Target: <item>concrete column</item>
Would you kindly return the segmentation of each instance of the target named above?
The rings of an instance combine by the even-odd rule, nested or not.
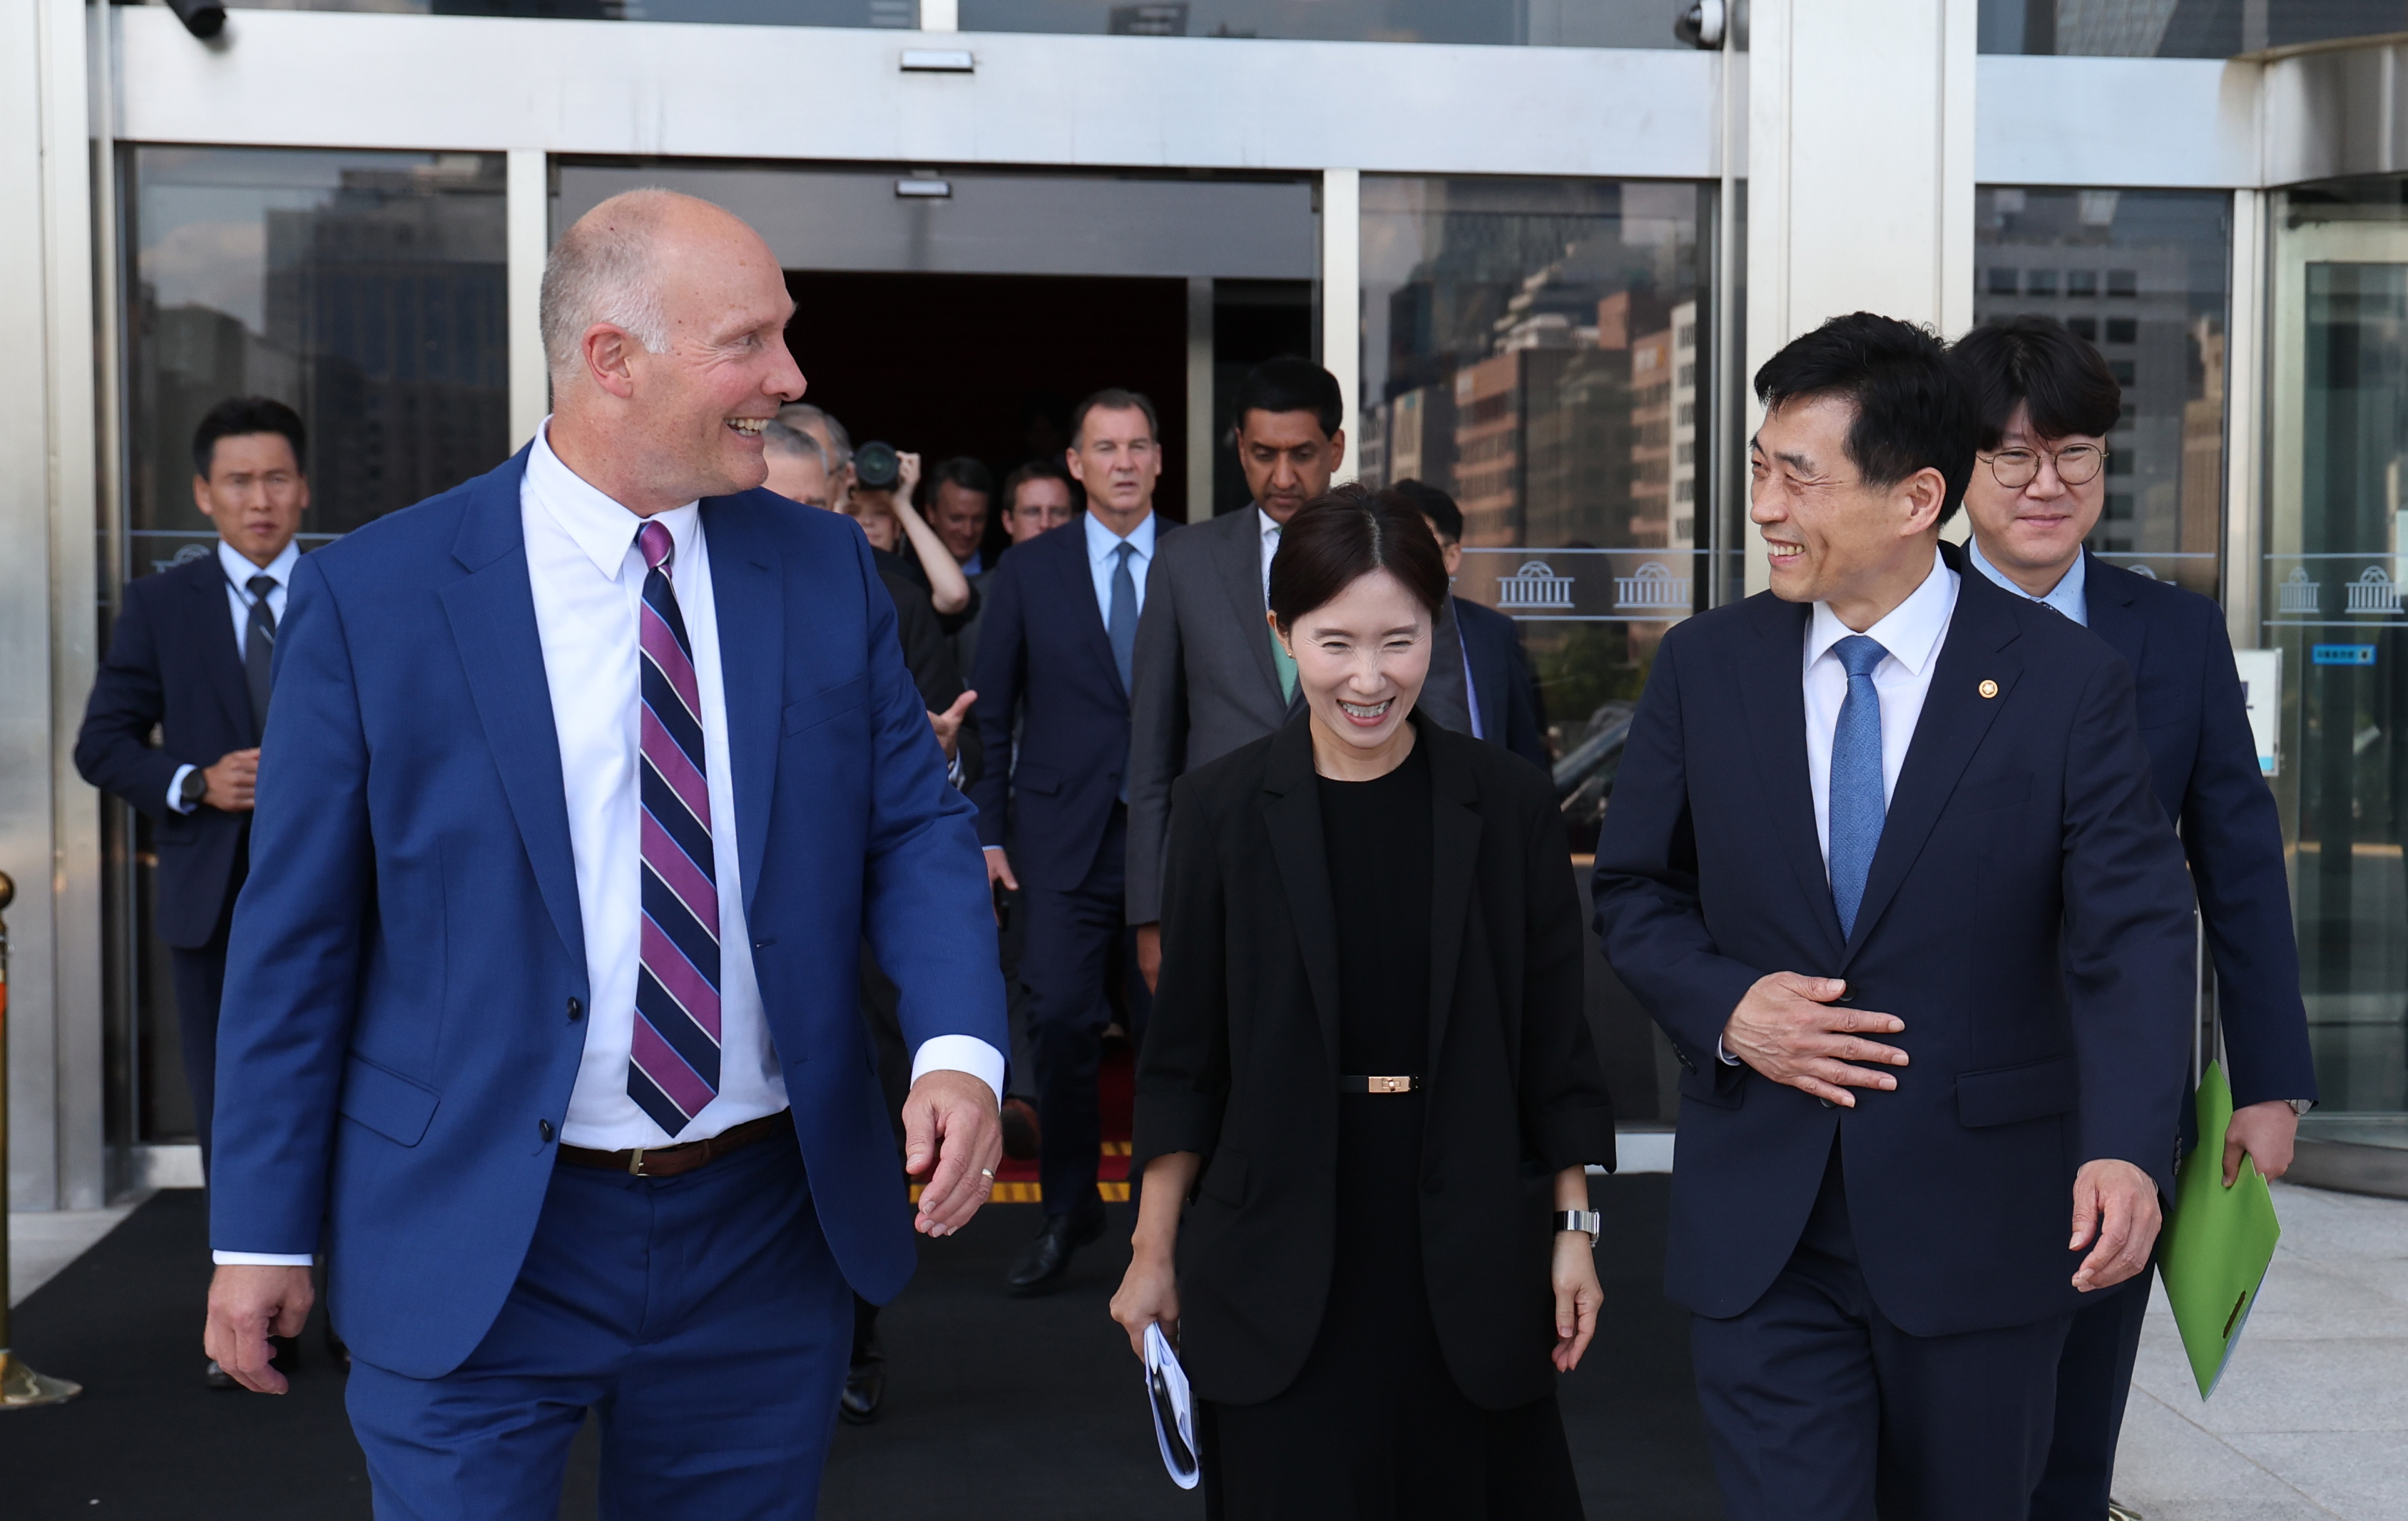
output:
[[[547,153],[542,150],[509,150],[506,159],[506,272],[510,442],[513,451],[528,442],[549,409],[549,377],[539,323],[540,283],[550,243],[550,194]]]
[[[1326,169],[1323,174],[1320,216],[1320,299],[1322,363],[1337,380],[1345,407],[1343,425],[1352,430],[1360,416],[1361,354],[1360,236],[1360,172],[1353,169]],[[1333,476],[1333,485],[1355,479],[1358,441],[1352,439],[1342,467]]]
[[[1972,309],[1973,99],[1978,0],[1857,0],[1844,7],[1807,0],[1754,0],[1748,41],[1746,376],[1793,337],[1832,316],[1864,309],[1932,326],[1947,338],[1970,325]],[[1767,583],[1760,544],[1751,530],[1746,585],[1754,592]],[[1750,434],[1758,418],[1747,387]]]
[[[0,7],[0,203],[12,208],[0,228],[0,868],[14,878],[8,1017],[10,1155],[8,1199],[18,1209],[98,1206],[104,1187],[98,800],[73,771],[70,752],[94,667],[98,632],[96,420],[88,17],[83,0],[24,0]]]

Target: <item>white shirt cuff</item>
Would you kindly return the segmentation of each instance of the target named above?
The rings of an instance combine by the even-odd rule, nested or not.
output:
[[[181,798],[181,789],[186,776],[198,768],[192,765],[186,764],[179,767],[171,780],[166,796],[166,805],[171,812],[184,814],[194,811],[194,808],[186,807]]]
[[[995,1091],[999,1107],[1006,1065],[1003,1055],[982,1040],[966,1035],[953,1034],[935,1037],[923,1043],[915,1055],[911,1074],[914,1084],[924,1074],[933,1070],[958,1070],[977,1076]]]
[[[1735,1066],[1742,1065],[1740,1058],[1730,1054],[1722,1039],[1718,1036],[1716,1050],[1718,1059],[1723,1065]]]
[[[308,1268],[314,1265],[314,1256],[309,1255],[273,1254],[219,1250],[212,1252],[213,1264],[221,1266],[233,1265],[295,1267]]]

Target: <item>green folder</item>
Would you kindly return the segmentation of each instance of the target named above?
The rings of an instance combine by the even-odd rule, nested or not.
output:
[[[2225,1187],[2222,1177],[2226,1133],[2233,1110],[2230,1089],[2217,1064],[2208,1065],[2195,1098],[2200,1143],[2181,1166],[2173,1215],[2164,1230],[2159,1256],[2160,1274],[2202,1399],[2211,1396],[2229,1363],[2272,1258],[2280,1229],[2268,1184],[2245,1155],[2234,1186]]]

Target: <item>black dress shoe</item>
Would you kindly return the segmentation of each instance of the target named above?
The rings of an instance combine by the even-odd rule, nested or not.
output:
[[[242,1387],[233,1376],[224,1370],[215,1358],[208,1359],[205,1377],[207,1387],[218,1391],[230,1391]]]
[[[839,1414],[847,1424],[867,1425],[874,1423],[884,1391],[885,1374],[882,1354],[873,1354],[868,1359],[849,1365],[840,1395]]]
[[[1017,1160],[1034,1160],[1039,1155],[1041,1142],[1041,1130],[1035,1107],[1025,1098],[1015,1096],[1005,1100],[1001,1107],[1001,1120],[1005,1155]]]
[[[1075,1250],[1099,1238],[1104,1223],[1104,1212],[1099,1201],[1084,1210],[1048,1218],[1039,1233],[1026,1247],[1007,1279],[1014,1295],[1025,1297],[1052,1292],[1067,1275]]]

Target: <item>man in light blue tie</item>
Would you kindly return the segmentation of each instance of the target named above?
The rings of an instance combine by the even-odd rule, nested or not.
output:
[[[1766,415],[1753,447],[1752,516],[1766,542],[1770,592],[1677,624],[1658,649],[1598,844],[1594,901],[1607,958],[1666,1030],[1684,1071],[1666,1286],[1693,1313],[1692,1357],[1730,1521],[1860,1521],[1878,1515],[2024,1521],[2049,1450],[2058,1354],[2078,1307],[2146,1267],[2168,1189],[2191,1008],[2190,894],[2180,850],[2156,801],[2124,660],[2067,619],[1973,575],[1938,533],[1963,499],[1979,437],[1973,404],[1924,329],[1858,312],[1792,342],[1756,376]]]
[[[991,882],[1024,893],[1025,938],[1018,972],[1027,990],[1040,1120],[1040,1181],[1046,1222],[1008,1277],[1015,1294],[1046,1293],[1062,1283],[1076,1249],[1099,1235],[1105,1216],[1096,1185],[1101,1146],[1096,1082],[1112,983],[1125,988],[1135,1035],[1149,995],[1134,976],[1133,936],[1124,928],[1132,670],[1140,613],[1158,529],[1152,501],[1161,465],[1154,409],[1142,395],[1109,389],[1085,399],[1075,411],[1068,467],[1085,491],[1088,507],[1073,523],[1019,543],[992,572],[972,686],[990,764],[973,790]],[[1016,710],[1021,716],[1017,754],[1006,776]],[[1019,842],[1016,857],[1004,848],[1008,833]]]

